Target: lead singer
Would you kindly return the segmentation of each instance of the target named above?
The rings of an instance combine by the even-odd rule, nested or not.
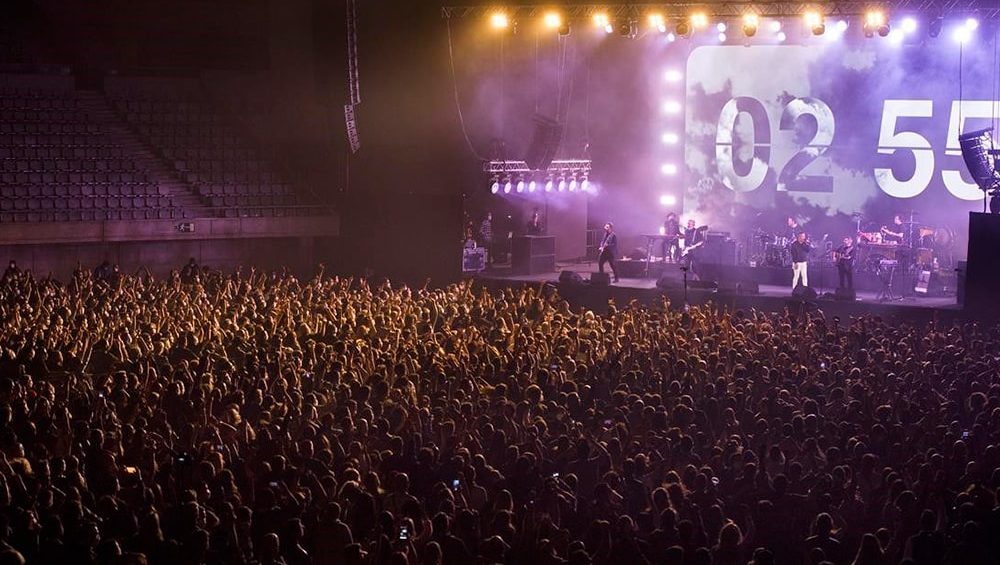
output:
[[[797,288],[800,278],[803,286],[808,288],[808,259],[812,246],[808,241],[805,232],[799,232],[789,248],[791,256],[793,272],[792,287],[793,292]]]

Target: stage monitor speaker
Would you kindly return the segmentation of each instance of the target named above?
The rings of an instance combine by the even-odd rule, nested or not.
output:
[[[554,158],[560,145],[564,126],[557,121],[544,116],[536,115],[534,119],[534,131],[525,156],[525,161],[531,170],[539,171],[547,169]]]
[[[718,282],[711,280],[688,280],[688,289],[691,290],[717,291],[719,290],[719,286]]]
[[[590,285],[597,287],[606,287],[610,286],[610,275],[607,273],[602,273],[596,272],[590,274]]]
[[[840,301],[844,301],[851,302],[856,301],[856,293],[853,289],[841,288],[837,288],[834,295],[834,299]]]
[[[565,285],[583,285],[583,279],[579,273],[573,271],[567,270],[563,270],[560,274],[559,279],[559,283]]]
[[[792,296],[799,299],[808,300],[814,300],[817,298],[817,294],[815,290],[810,287],[806,287],[800,283],[792,292]]]
[[[930,271],[921,271],[918,275],[916,283],[913,291],[918,295],[939,297],[945,295],[945,283],[943,279],[938,273]]]
[[[759,295],[759,284],[754,281],[720,281],[718,290],[721,293],[741,295]]]

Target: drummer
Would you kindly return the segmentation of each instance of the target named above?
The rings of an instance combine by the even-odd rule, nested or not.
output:
[[[905,245],[908,241],[907,230],[900,215],[896,214],[890,227],[882,226],[880,231],[883,237],[883,242],[891,244]]]

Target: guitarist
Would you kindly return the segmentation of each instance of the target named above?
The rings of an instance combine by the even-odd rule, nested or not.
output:
[[[835,257],[839,280],[839,288],[853,290],[853,271],[856,249],[852,237],[844,237],[842,246],[838,247],[835,251]]]
[[[609,263],[613,276],[613,281],[618,282],[619,280],[616,263],[618,247],[617,235],[614,232],[614,228],[613,223],[609,222],[604,225],[605,234],[599,249],[599,257],[598,262],[599,272],[603,274],[605,263]]]

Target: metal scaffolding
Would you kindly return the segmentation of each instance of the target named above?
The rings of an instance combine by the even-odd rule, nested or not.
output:
[[[588,20],[599,13],[615,19],[639,19],[655,13],[670,19],[684,18],[696,10],[712,18],[739,18],[748,13],[771,18],[799,17],[808,10],[818,11],[827,16],[860,16],[872,10],[879,9],[891,15],[900,13],[917,14],[946,17],[964,17],[975,16],[981,19],[1000,19],[1000,2],[987,0],[880,0],[870,1],[846,0],[806,2],[772,1],[692,2],[688,0],[679,0],[659,3],[645,3],[608,5],[590,4],[565,5],[459,6],[445,6],[440,12],[445,19],[484,18],[501,11],[513,20],[540,17],[545,13],[556,9],[567,20]]]

